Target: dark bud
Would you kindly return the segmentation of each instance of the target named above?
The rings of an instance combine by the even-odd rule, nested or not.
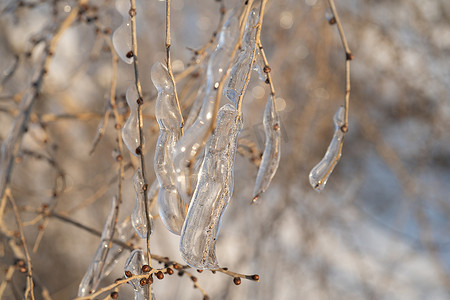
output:
[[[241,279],[238,277],[234,277],[233,281],[235,285],[240,285],[241,283]]]
[[[112,299],[117,299],[119,295],[118,292],[115,291],[111,293],[110,296]]]
[[[153,282],[153,276],[151,275],[147,278],[148,284],[152,284]]]
[[[136,16],[136,9],[133,8],[129,10],[129,15],[132,17]]]
[[[19,268],[19,271],[22,273],[26,273],[27,272],[27,268],[24,266],[23,266]]]
[[[175,269],[180,270],[182,269],[182,266],[181,265],[176,263],[174,266]]]
[[[164,274],[160,271],[159,270],[156,274],[156,277],[160,280],[162,280],[164,278]]]
[[[142,153],[141,147],[137,147],[135,151],[135,152],[137,155],[141,155]]]
[[[257,274],[255,274],[251,276],[252,280],[258,281],[259,279],[259,275]]]
[[[182,270],[178,272],[178,276],[180,276],[180,277],[184,275],[185,272]]]
[[[336,24],[336,19],[334,16],[330,18],[329,19],[328,21],[330,25],[332,25]]]
[[[105,28],[103,32],[104,34],[108,35],[112,33],[112,29],[108,27],[109,28]]]
[[[143,100],[141,97],[136,100],[136,101],[138,105],[142,105],[144,101]]]
[[[271,69],[270,67],[266,65],[266,67],[265,65],[263,69],[264,73],[268,73],[272,70]]]
[[[16,265],[20,267],[25,266],[25,261],[22,259],[16,259],[15,264]]]
[[[191,279],[193,282],[197,282],[198,279],[196,278],[198,277],[192,276]]]
[[[340,128],[343,133],[347,133],[348,131],[348,126],[346,125],[344,125]]]
[[[268,77],[265,81],[266,84],[270,84],[270,81]]]
[[[134,275],[130,272],[132,271],[125,271],[125,275],[126,277],[130,277]]]
[[[349,53],[346,53],[346,60],[353,60],[354,57],[353,54]]]
[[[142,286],[145,286],[148,282],[146,278],[142,278],[140,281],[140,285]]]
[[[210,300],[209,296],[207,295],[205,295],[203,299],[204,300]]]
[[[134,55],[135,54],[131,51],[130,51],[126,53],[126,57],[128,58],[132,58]]]
[[[224,271],[228,271],[228,269],[229,268],[226,267],[222,268]]]
[[[202,273],[204,271],[199,269],[197,271],[198,273]]]
[[[167,268],[167,274],[172,275],[173,275],[174,272],[173,269],[169,268]]]
[[[146,273],[150,272],[151,268],[149,265],[143,265],[142,268],[142,272]]]

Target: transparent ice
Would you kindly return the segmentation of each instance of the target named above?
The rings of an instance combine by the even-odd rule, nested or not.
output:
[[[333,120],[335,128],[334,134],[329,146],[324,157],[311,171],[309,175],[309,180],[311,185],[315,190],[319,191],[323,190],[326,184],[328,179],[335,167],[339,160],[341,156],[342,145],[343,143],[344,133],[341,129],[344,124],[344,120],[345,110],[343,106],[340,106],[334,116]]]
[[[79,297],[87,296],[91,293],[95,291],[102,278],[105,276],[105,264],[108,254],[110,250],[109,244],[113,238],[114,232],[114,226],[117,215],[118,210],[116,208],[119,203],[117,197],[113,197],[113,199],[109,213],[105,222],[104,227],[102,234],[100,243],[95,253],[91,263],[79,286],[78,293]]]
[[[141,170],[138,168],[135,173],[133,177],[133,181],[136,194],[136,201],[131,216],[131,221],[133,226],[135,230],[141,238],[147,238],[147,232],[150,227],[150,232],[152,229],[152,216],[150,215],[146,216],[145,203],[146,200],[144,192],[144,182]],[[150,220],[150,224],[148,224],[148,220]]]
[[[130,271],[134,275],[141,275],[143,274],[142,270],[142,266],[146,263],[145,257],[143,251],[139,249],[135,249],[137,250],[132,251],[129,257],[126,262],[125,266],[124,271]],[[135,293],[135,300],[149,300],[149,285],[140,286],[140,280],[136,278],[128,282],[133,286]]]
[[[207,70],[206,93],[200,110],[197,118],[191,127],[187,129],[176,145],[173,158],[176,175],[176,181],[177,189],[183,200],[187,204],[189,204],[192,187],[195,186],[197,175],[192,172],[190,165],[194,163],[194,158],[198,155],[205,137],[211,125],[217,94],[217,90],[218,82],[222,79],[234,45],[237,41],[239,30],[239,22],[235,10],[229,16],[220,31],[218,44],[216,48],[213,52],[208,62]]]
[[[116,0],[116,8],[118,12],[122,15],[123,21],[121,25],[114,31],[112,40],[114,48],[119,56],[125,63],[130,64],[133,62],[133,57],[128,58],[127,53],[132,50],[132,39],[131,32],[129,11],[131,6],[130,1],[126,0]]]
[[[255,201],[268,187],[278,168],[280,157],[280,147],[281,137],[280,122],[278,114],[275,109],[274,96],[270,95],[267,101],[264,113],[263,122],[265,134],[265,147],[257,176],[253,194],[253,201]]]
[[[253,9],[250,13],[247,22],[244,33],[240,52],[238,54],[235,60],[223,92],[226,97],[236,105],[239,98],[244,92],[246,87],[246,83],[248,83],[247,78],[252,69],[253,62],[255,51],[255,42],[257,29],[256,25],[258,21],[258,9]]]
[[[232,104],[227,104],[219,110],[217,122],[217,126],[214,133],[208,141],[205,150],[205,156],[199,174],[197,185],[190,204],[187,217],[183,227],[180,245],[180,249],[183,259],[191,266],[197,269],[213,269],[218,267],[215,249],[216,239],[219,231],[221,219],[229,201],[233,191],[234,180],[233,176],[235,156],[238,136],[242,128],[242,121],[237,111]]]
[[[133,84],[127,89],[126,96],[127,102],[129,106],[130,114],[122,129],[122,138],[129,151],[137,157],[136,150],[140,144],[139,130],[138,109],[138,105],[137,100],[139,97],[135,85]]]
[[[160,187],[158,197],[159,214],[164,225],[172,232],[179,235],[185,219],[187,210],[187,206],[182,200],[176,189],[176,176],[172,160],[173,156],[174,148],[181,135],[182,118],[176,102],[174,86],[167,69],[164,65],[158,62],[153,66],[151,74],[152,80],[158,92],[156,103],[155,115],[160,128],[160,133],[156,144],[154,162],[154,168]]]

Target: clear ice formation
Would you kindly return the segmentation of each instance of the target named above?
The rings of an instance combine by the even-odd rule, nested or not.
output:
[[[111,247],[106,260],[105,261],[105,265],[103,273],[103,278],[109,275],[117,263],[126,251],[124,251],[123,247],[117,244],[113,243]],[[123,242],[127,242],[131,240],[135,234],[135,230],[132,226],[130,219],[127,219],[117,226],[118,240]]]
[[[247,78],[252,69],[253,62],[255,51],[255,42],[257,29],[256,25],[259,17],[257,9],[253,9],[250,13],[247,21],[244,33],[240,52],[238,54],[235,60],[223,92],[226,97],[237,105],[237,101],[244,92],[248,83]]]
[[[143,238],[147,237],[148,230],[152,231],[152,225],[151,223],[153,219],[151,215],[146,216],[145,203],[146,200],[144,192],[144,182],[142,173],[140,169],[138,168],[133,176],[133,180],[134,186],[136,193],[136,201],[131,216],[131,221],[134,228],[139,237]],[[150,224],[148,224],[148,220],[150,220]]]
[[[134,84],[127,89],[126,96],[127,102],[129,106],[130,114],[122,129],[122,138],[129,151],[134,155],[137,156],[136,151],[140,144],[139,130],[138,109],[138,105],[137,101],[139,97],[136,88]]]
[[[190,166],[200,150],[204,139],[211,125],[217,94],[217,88],[224,74],[234,46],[237,41],[239,33],[239,21],[234,10],[229,16],[220,31],[218,41],[218,45],[212,53],[208,62],[207,71],[206,91],[201,108],[195,121],[192,126],[187,129],[184,134],[179,140],[175,148],[173,159],[176,175],[176,183],[177,189],[184,202],[188,205],[191,198],[191,190],[197,179],[197,175],[192,172]]]
[[[265,82],[267,78],[267,76],[265,72],[264,73],[264,68],[265,64],[261,53],[259,49],[258,48],[255,54],[255,60],[253,64],[253,70],[257,72],[260,80]]]
[[[155,115],[160,128],[160,132],[155,149],[154,166],[155,172],[160,186],[158,197],[159,213],[162,221],[168,230],[175,234],[180,235],[187,211],[187,204],[182,201],[176,187],[176,176],[172,159],[175,146],[181,135],[182,118],[176,100],[174,86],[167,69],[162,63],[158,62],[153,67],[151,73],[152,80],[158,92],[156,103]]]
[[[114,226],[117,215],[118,210],[116,208],[119,203],[117,197],[114,197],[112,202],[110,211],[105,222],[104,227],[101,238],[101,241],[95,253],[91,263],[81,282],[79,286],[78,293],[79,297],[87,296],[96,290],[97,287],[101,280],[105,275],[105,264],[108,254],[110,251],[109,243],[110,243],[113,237],[114,233]]]
[[[267,101],[264,113],[263,122],[265,134],[265,146],[260,166],[258,172],[253,194],[253,201],[256,201],[259,196],[267,189],[278,168],[280,157],[280,145],[281,139],[280,120],[278,114],[275,109],[275,105],[273,95],[270,95]]]
[[[180,249],[183,259],[191,266],[197,269],[213,269],[218,267],[218,264],[215,251],[215,246],[222,216],[232,195],[234,182],[233,174],[234,170],[234,162],[237,144],[238,136],[242,128],[242,121],[235,107],[230,104],[226,104],[218,112],[217,126],[213,134],[209,139],[205,148],[205,156],[198,177],[198,181],[189,207],[188,214],[183,227],[180,245]]]
[[[118,12],[123,16],[123,20],[122,24],[114,31],[112,39],[113,45],[118,55],[125,63],[130,64],[133,62],[133,57],[127,57],[127,53],[132,50],[132,42],[131,29],[130,25],[131,23],[131,19],[129,13],[130,7],[131,9],[130,1],[126,0],[116,0],[116,8]]]
[[[343,106],[340,106],[334,116],[333,120],[335,128],[334,134],[329,146],[323,158],[311,171],[309,175],[309,180],[311,185],[315,190],[319,191],[323,190],[326,184],[328,179],[335,167],[339,160],[341,156],[341,152],[343,143],[344,133],[341,128],[345,123],[344,118],[345,114],[345,110]]]
[[[139,249],[135,249],[137,250],[132,251],[126,262],[124,270],[125,272],[130,271],[134,275],[140,275],[144,274],[142,270],[142,266],[146,263],[145,257],[143,251]],[[140,280],[136,278],[137,279],[133,279],[129,282],[133,287],[135,294],[135,300],[149,300],[149,289],[148,291],[149,285],[140,286]]]

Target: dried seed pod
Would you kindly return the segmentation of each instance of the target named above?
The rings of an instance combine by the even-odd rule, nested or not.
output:
[[[238,136],[242,127],[242,121],[237,111],[233,105],[227,104],[219,110],[217,122],[217,126],[214,133],[210,138],[206,146],[205,153],[205,157],[199,173],[199,179],[190,204],[187,217],[184,224],[181,237],[180,250],[183,257],[186,262],[193,267],[199,269],[214,269],[218,267],[215,251],[215,245],[220,225],[221,218],[226,208],[232,194],[234,182],[233,172],[234,168],[234,162]]]
[[[323,190],[326,184],[328,179],[335,167],[339,160],[341,156],[344,136],[345,134],[341,129],[345,124],[344,118],[345,114],[345,108],[342,106],[340,106],[334,116],[333,120],[335,128],[334,134],[329,146],[323,158],[311,171],[309,175],[309,180],[311,185],[315,190],[319,191]]]
[[[274,97],[270,94],[265,108],[263,121],[265,134],[265,147],[257,176],[253,194],[253,201],[256,201],[259,196],[266,190],[275,174],[279,165],[280,155],[281,132],[280,127],[280,120],[275,108]]]

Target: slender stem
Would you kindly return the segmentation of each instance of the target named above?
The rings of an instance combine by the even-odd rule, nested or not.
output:
[[[139,76],[138,61],[137,32],[136,34],[136,0],[130,0],[131,7],[129,12],[131,21],[132,48],[133,56],[133,60],[135,80],[135,84],[139,99],[137,99],[138,103],[138,109],[137,116],[138,114],[139,134],[139,145],[137,150],[136,148],[136,152],[139,156],[140,167],[144,184],[143,185],[144,204],[145,210],[145,214],[147,226],[146,247],[147,248],[146,255],[148,265],[151,266],[150,251],[150,240],[151,228],[150,211],[148,205],[147,196],[148,182],[146,178],[146,170],[145,165],[143,141],[144,137],[143,130],[143,120],[142,111],[143,97],[141,85]]]
[[[178,97],[176,86],[176,82],[173,73],[171,63],[170,49],[171,45],[171,39],[170,28],[171,24],[170,20],[170,16],[171,0],[166,0],[166,38],[165,42],[166,52],[166,58],[167,56],[166,63],[168,72],[173,84],[174,88],[175,98],[177,105],[178,110],[181,117],[181,122],[180,126],[181,130],[181,134],[183,134],[183,131],[184,123],[182,115]]]
[[[351,89],[350,76],[350,62],[353,58],[353,56],[347,42],[345,35],[340,18],[337,12],[334,0],[328,0],[329,5],[335,20],[338,30],[345,53],[345,57],[346,61],[345,66],[345,77],[346,81],[345,86],[345,111],[344,124],[341,129],[345,134],[348,130],[348,123],[349,105],[350,93]]]
[[[31,257],[29,253],[24,233],[22,223],[18,209],[14,199],[9,189],[4,192],[9,200],[14,212],[17,225],[19,230],[20,236],[26,259],[27,263],[27,287],[25,291],[25,299],[29,298],[33,300],[35,299],[34,294],[34,287],[32,269]]]

